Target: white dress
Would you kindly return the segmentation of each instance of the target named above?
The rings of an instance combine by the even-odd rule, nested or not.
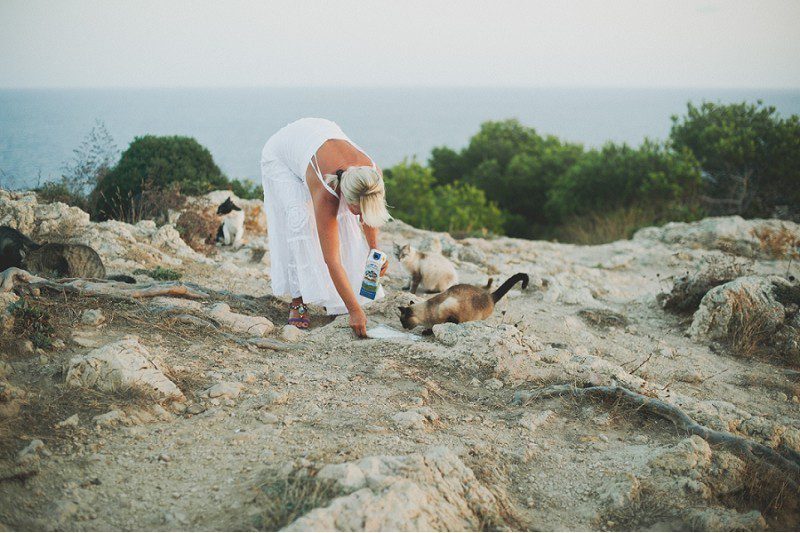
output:
[[[305,303],[323,306],[329,315],[345,314],[347,310],[332,281],[322,254],[310,191],[306,182],[306,171],[313,157],[324,142],[331,139],[344,139],[364,154],[362,149],[352,142],[335,122],[318,118],[304,118],[289,124],[270,137],[264,147],[261,160],[262,180],[269,241],[271,285],[274,296],[302,297]],[[337,217],[342,265],[359,302],[363,306],[373,301],[358,295],[369,252],[368,246],[357,216],[352,214],[344,201],[340,201]],[[326,184],[316,165],[312,165],[319,179],[330,193],[337,197],[335,190]],[[384,294],[381,288],[375,299],[383,298]]]

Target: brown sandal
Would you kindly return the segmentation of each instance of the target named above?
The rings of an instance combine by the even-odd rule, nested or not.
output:
[[[294,310],[298,312],[299,317],[291,317],[287,320],[289,325],[293,325],[299,329],[307,329],[310,324],[310,319],[308,315],[307,307],[303,304],[298,304],[296,305],[290,305],[290,310]]]

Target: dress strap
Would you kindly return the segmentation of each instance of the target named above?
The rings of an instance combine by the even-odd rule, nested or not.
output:
[[[334,189],[326,182],[321,172],[317,159],[316,154],[313,154],[311,160],[311,165],[319,179],[325,188],[333,195],[338,198],[338,196]]]

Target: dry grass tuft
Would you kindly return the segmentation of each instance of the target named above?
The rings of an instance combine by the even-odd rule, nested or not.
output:
[[[599,517],[595,525],[598,529],[603,528],[609,531],[636,531],[645,530],[656,524],[660,525],[662,530],[665,524],[676,525],[683,523],[680,519],[681,511],[670,504],[669,500],[651,489],[643,488],[638,497],[631,500],[626,505],[608,510]]]
[[[506,489],[509,484],[508,462],[498,462],[492,457],[482,454],[478,457],[471,451],[467,464],[473,471],[477,479],[492,493],[497,503],[497,509],[481,509],[477,511],[480,521],[478,531],[506,531],[510,527],[515,530],[524,529],[514,504]]]
[[[571,219],[558,229],[556,236],[560,241],[583,245],[591,245],[602,244],[624,239],[628,239],[639,229],[653,224],[658,218],[655,212],[639,207],[630,207],[604,213],[595,213]]]
[[[774,330],[773,322],[753,299],[743,290],[732,295],[731,301],[732,311],[732,317],[729,328],[729,343],[734,354],[741,357],[750,358],[762,355]]]
[[[182,239],[194,250],[206,254],[210,254],[215,251],[214,245],[218,228],[220,223],[216,216],[203,209],[197,208],[193,208],[183,211],[177,221],[176,227]]]
[[[265,531],[275,531],[279,530],[315,508],[327,506],[330,501],[343,494],[336,486],[336,482],[331,480],[323,480],[302,470],[292,472],[287,475],[276,472],[267,473],[264,480],[259,486],[261,493],[258,499],[263,509],[262,513],[258,517],[258,523],[254,524],[257,529]]]
[[[742,477],[743,485],[740,490],[722,498],[724,504],[742,511],[759,510],[768,522],[770,529],[779,530],[791,530],[793,525],[796,526],[800,517],[800,495],[790,485],[787,479],[773,468],[747,461]]]
[[[753,229],[752,234],[759,239],[761,252],[766,256],[778,259],[800,259],[800,238],[787,229],[784,225],[778,229],[770,228],[764,228],[760,230]]]
[[[159,402],[151,391],[135,387],[126,388],[108,392],[87,388],[70,387],[62,383],[51,381],[42,384],[35,390],[29,390],[17,415],[0,420],[0,457],[11,459],[26,442],[35,439],[40,439],[49,447],[71,444],[74,428],[54,429],[56,424],[77,413],[83,426],[94,417],[118,407],[126,406],[147,407]]]

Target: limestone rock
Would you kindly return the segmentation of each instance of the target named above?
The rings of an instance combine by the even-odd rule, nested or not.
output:
[[[20,298],[12,292],[0,292],[0,335],[7,333],[10,333],[14,326],[14,317],[9,307]]]
[[[554,412],[550,410],[546,410],[538,413],[526,413],[519,419],[519,425],[527,429],[532,432],[536,431],[541,426],[552,420],[555,416]]]
[[[126,422],[127,418],[124,412],[117,409],[115,409],[106,413],[93,417],[92,421],[94,425],[99,427],[106,426],[114,426],[118,424]]]
[[[274,324],[266,318],[255,316],[250,316],[232,312],[227,304],[223,303],[218,303],[211,307],[207,311],[207,315],[234,331],[240,332],[253,336],[263,336],[268,334],[274,330]]]
[[[671,448],[650,460],[649,464],[652,466],[674,474],[689,474],[696,473],[709,467],[711,463],[712,453],[711,449],[707,442],[699,436],[694,435],[684,439]]]
[[[153,356],[135,337],[126,337],[125,339],[97,348],[86,355],[73,358],[70,363],[65,382],[71,386],[85,386],[107,391],[128,387],[139,387],[152,392],[162,398],[182,399],[184,395],[177,386],[164,375],[157,360]]]
[[[17,462],[21,464],[26,464],[38,459],[40,455],[49,455],[49,453],[46,449],[42,440],[34,439],[22,450],[17,454]]]
[[[438,414],[428,407],[421,407],[410,410],[399,412],[392,416],[392,419],[398,427],[408,429],[424,429],[427,422],[435,422],[439,419]]]
[[[288,324],[283,326],[281,330],[281,338],[287,342],[294,343],[298,342],[303,339],[306,334],[306,332],[302,330],[291,324]]]
[[[663,226],[643,228],[634,234],[633,241],[650,240],[690,247],[720,250],[750,257],[764,255],[765,247],[762,236],[784,232],[789,235],[793,235],[796,240],[800,238],[800,225],[789,221],[756,219],[746,220],[739,216],[711,217],[695,222],[687,223],[669,223]]]
[[[512,325],[491,325],[480,322],[470,322],[462,324],[437,324],[432,329],[436,340],[451,348],[445,351],[434,351],[430,356],[440,361],[451,361],[466,370],[475,370],[488,367],[493,369],[499,375],[512,382],[524,380],[529,373],[530,368],[535,367],[540,358],[536,353],[545,348],[538,340],[531,336],[524,334]]]
[[[764,321],[758,327],[759,331],[763,331],[767,334],[774,332],[783,324],[785,317],[785,308],[775,297],[774,292],[776,287],[788,286],[789,282],[779,276],[745,276],[711,289],[702,299],[688,332],[694,340],[727,340],[733,328],[743,321],[752,320]]]
[[[334,500],[326,507],[315,509],[286,526],[286,531],[363,531],[476,530],[485,520],[498,517],[497,502],[492,494],[476,479],[474,473],[448,448],[432,448],[424,454],[401,456],[380,456],[370,457],[325,471],[326,479],[335,479],[340,487],[348,490],[364,487]]]
[[[55,424],[55,428],[76,427],[79,425],[79,417],[78,413],[76,413],[64,420]]]

